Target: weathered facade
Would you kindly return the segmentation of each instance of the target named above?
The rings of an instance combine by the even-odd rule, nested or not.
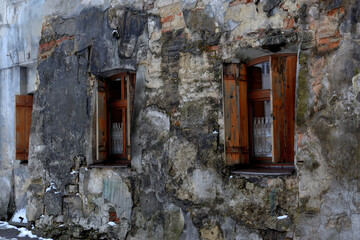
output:
[[[360,78],[359,71],[360,4],[355,0],[276,0],[192,1],[172,0],[118,1],[114,0],[90,1],[2,1],[0,12],[1,56],[0,61],[0,186],[0,218],[7,220],[16,209],[26,207],[28,220],[35,225],[34,231],[44,236],[56,238],[175,239],[357,239],[360,232],[360,195],[359,184],[360,138],[359,134]],[[295,171],[292,175],[274,176],[235,174],[232,166],[226,166],[224,158],[224,123],[223,66],[227,63],[245,63],[258,57],[281,53],[295,53],[297,57],[295,114]],[[131,130],[131,167],[96,166],[97,117],[96,113],[98,80],[120,72],[136,72],[134,109]],[[28,164],[20,164],[15,158],[15,95],[34,93]],[[21,77],[21,71],[28,71],[27,77]]]

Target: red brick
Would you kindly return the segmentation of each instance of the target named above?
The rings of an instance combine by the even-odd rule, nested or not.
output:
[[[253,0],[235,0],[229,3],[230,8],[231,7],[235,6],[239,4],[245,4],[253,2]]]
[[[164,18],[161,19],[161,23],[170,22],[174,20],[175,16],[173,15],[169,15],[171,16],[168,16]]]
[[[173,28],[168,28],[170,29],[162,29],[161,32],[164,33],[168,32],[173,31]]]
[[[293,28],[295,23],[295,21],[293,17],[288,17],[284,19],[284,25],[286,29]]]
[[[344,14],[345,12],[343,7],[342,6],[337,8],[336,8],[329,11],[328,11],[327,15],[330,16],[334,16],[338,14],[341,15],[339,14]]]

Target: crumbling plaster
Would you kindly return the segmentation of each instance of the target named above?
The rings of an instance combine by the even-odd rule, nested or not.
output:
[[[304,0],[266,1],[180,1],[163,0],[159,1],[82,1],[79,5],[72,2],[45,1],[43,5],[47,9],[43,23],[38,58],[39,85],[35,97],[30,145],[27,215],[30,221],[34,221],[36,231],[45,236],[58,237],[67,233],[70,237],[103,236],[124,239],[282,239],[356,239],[359,233],[360,211],[358,183],[359,141],[359,106],[358,69],[359,5],[354,1],[308,1]],[[296,123],[296,174],[284,177],[244,176],[234,175],[223,162],[224,128],[222,100],[222,63],[227,62],[238,62],[273,53],[298,52]],[[94,79],[124,70],[136,71],[137,79],[132,142],[132,168],[92,168],[88,165],[95,162],[93,151],[95,90]],[[114,29],[119,32],[119,39],[112,38]],[[52,202],[58,202],[57,208],[52,207]],[[276,218],[285,214],[287,218]]]

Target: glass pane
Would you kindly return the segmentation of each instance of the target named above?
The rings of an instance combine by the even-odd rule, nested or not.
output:
[[[248,68],[249,74],[249,90],[272,89],[271,88],[270,79],[270,70],[269,61],[265,62],[263,62],[255,65]]]
[[[272,157],[272,134],[271,130],[272,124],[271,111],[271,107],[270,100],[262,101],[252,102],[251,106],[252,110],[252,116],[253,138],[253,152],[255,157]]]
[[[120,110],[111,110],[111,154],[114,155],[123,155],[123,143],[124,139],[123,134],[123,130],[124,125],[122,119],[122,109],[118,109]]]
[[[121,78],[117,78],[117,79],[109,81],[108,82],[109,96],[109,100],[112,101],[121,100]]]

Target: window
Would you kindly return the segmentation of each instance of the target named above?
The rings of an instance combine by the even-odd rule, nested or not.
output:
[[[239,164],[257,166],[284,166],[293,164],[294,154],[295,101],[296,71],[297,58],[295,54],[283,54],[258,58],[251,61],[246,64],[224,64],[224,101],[225,123],[225,146],[226,164],[230,165]]]
[[[133,110],[133,106],[135,91],[135,74],[131,73],[120,73],[107,78],[98,80],[97,105],[97,160],[104,161],[108,163],[124,165],[129,165],[131,157],[130,138]]]
[[[28,161],[29,144],[29,140],[31,124],[32,117],[33,95],[15,95],[16,109],[15,113],[16,125],[16,160]]]

